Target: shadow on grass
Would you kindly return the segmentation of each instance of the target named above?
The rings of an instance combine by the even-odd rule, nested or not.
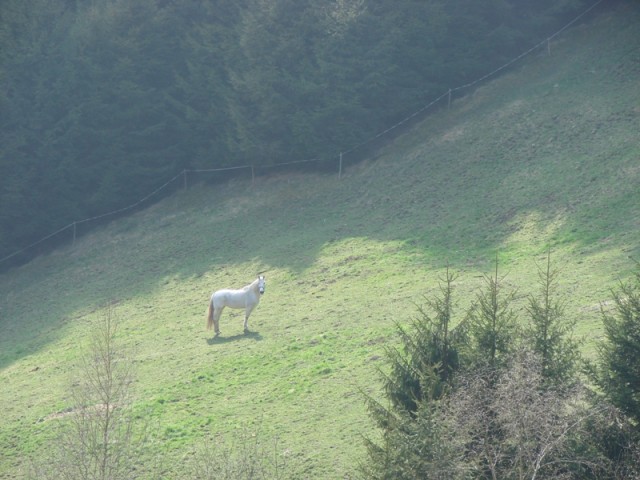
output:
[[[262,341],[263,339],[262,335],[258,332],[250,331],[249,332],[235,335],[227,337],[221,336],[217,336],[210,338],[206,340],[208,345],[224,344],[232,342],[245,340]]]
[[[436,114],[380,151],[378,160],[356,166],[338,183],[333,176],[276,175],[254,182],[246,178],[214,185],[204,184],[187,189],[147,209],[96,228],[76,242],[0,276],[0,370],[66,336],[70,327],[111,299],[146,299],[186,281],[195,284],[180,308],[185,308],[197,298],[203,301],[209,277],[220,281],[237,265],[289,270],[294,282],[307,281],[306,274],[328,246],[345,239],[357,238],[380,242],[402,242],[402,256],[418,269],[472,264],[493,257],[495,252],[527,243],[574,245],[574,251],[596,254],[604,250],[631,250],[627,253],[639,257],[638,224],[637,113],[627,107],[639,98],[631,73],[615,75],[616,88],[601,90],[598,76],[575,75],[585,67],[558,55],[544,59],[546,68],[557,73],[558,85],[571,84],[571,95],[550,94],[546,71],[535,77],[528,71],[491,86],[442,115]],[[601,55],[592,70],[605,72],[617,67],[630,47],[618,50],[617,45],[638,44],[633,16],[621,15],[620,41],[612,42],[612,28],[599,26],[591,42],[616,46],[611,55]],[[207,339],[209,345],[244,340],[262,340],[260,334],[253,334]],[[597,90],[599,100],[588,112],[576,106]],[[574,48],[591,49],[582,41],[564,43],[566,55],[574,56]],[[344,272],[327,272],[328,280],[338,279]],[[356,252],[355,258],[368,258],[369,254]]]

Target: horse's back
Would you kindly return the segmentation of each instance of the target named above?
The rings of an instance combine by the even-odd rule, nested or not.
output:
[[[214,307],[246,308],[247,304],[252,302],[252,297],[247,290],[239,290],[223,289],[215,292],[212,297],[213,299]]]

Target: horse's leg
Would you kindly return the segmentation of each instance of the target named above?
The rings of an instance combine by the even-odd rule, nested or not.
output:
[[[220,333],[219,324],[219,320],[221,316],[224,306],[220,306],[219,308],[215,308],[214,311],[213,321],[214,323],[214,328],[215,336],[218,336]]]
[[[244,334],[249,333],[248,322],[249,317],[254,307],[252,306],[247,306],[245,311],[244,328]]]

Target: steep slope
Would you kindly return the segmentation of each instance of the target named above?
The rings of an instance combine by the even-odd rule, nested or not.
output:
[[[300,478],[349,478],[363,450],[358,436],[372,432],[359,390],[377,393],[376,368],[383,367],[384,345],[393,345],[394,322],[407,322],[424,296],[435,293],[441,271],[448,263],[459,274],[456,286],[461,317],[497,253],[506,281],[520,288],[520,299],[535,291],[536,263],[549,247],[561,271],[561,290],[569,298],[568,315],[577,318],[587,354],[599,335],[599,308],[618,279],[627,277],[640,253],[640,59],[639,8],[622,2],[614,11],[564,33],[544,52],[423,121],[368,160],[347,169],[345,176],[288,174],[234,180],[223,186],[196,185],[140,213],[116,221],[69,246],[0,277],[0,407],[0,478],[23,478],[27,458],[47,449],[56,429],[57,413],[68,407],[69,374],[88,340],[91,322],[111,305],[122,324],[122,341],[134,348],[137,371],[136,408],[155,421],[159,450],[147,455],[162,454],[169,478],[186,478],[184,462],[204,437],[249,428],[275,438],[290,455]],[[204,327],[207,301],[212,289],[243,286],[259,272],[267,274],[267,292],[251,318],[252,335],[242,335],[241,313],[224,312],[221,338],[214,341]]]

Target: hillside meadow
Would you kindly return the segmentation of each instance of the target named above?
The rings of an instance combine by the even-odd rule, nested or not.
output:
[[[113,221],[28,264],[0,275],[0,478],[26,478],[30,460],[47,451],[70,406],[69,390],[97,320],[110,312],[120,323],[119,340],[131,353],[135,367],[134,408],[152,427],[152,447],[139,459],[141,476],[159,464],[164,478],[189,478],[189,461],[202,444],[214,450],[245,430],[269,441],[278,438],[278,455],[286,456],[295,478],[332,479],[357,477],[357,463],[365,461],[362,436],[376,436],[366,411],[362,393],[381,396],[378,369],[385,369],[385,348],[395,346],[395,326],[409,321],[426,298],[439,294],[438,281],[447,265],[456,273],[457,320],[462,318],[497,259],[505,284],[518,290],[516,308],[523,322],[526,297],[537,292],[537,270],[550,248],[553,263],[560,271],[559,292],[567,301],[566,314],[576,319],[585,355],[592,357],[601,334],[600,309],[609,307],[610,289],[631,275],[640,256],[640,44],[638,8],[625,3],[567,31],[541,51],[524,59],[507,73],[432,114],[360,163],[348,165],[343,175],[283,172],[255,178],[238,177],[224,184],[199,183],[133,215]],[[205,330],[207,301],[214,289],[247,285],[261,271],[267,278],[266,293],[248,322],[252,333],[243,335],[241,311],[224,311],[219,339]]]

